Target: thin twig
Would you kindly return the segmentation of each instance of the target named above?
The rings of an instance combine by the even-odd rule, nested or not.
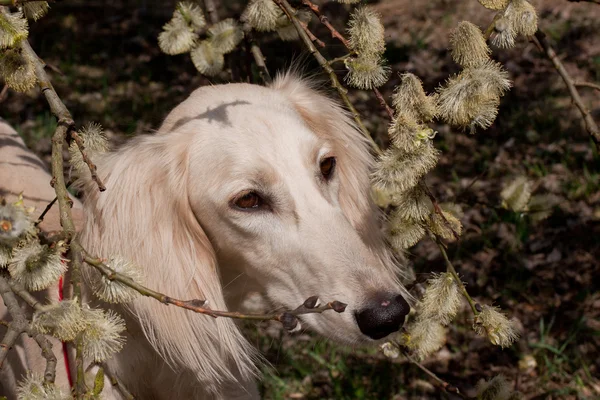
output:
[[[95,164],[91,160],[85,151],[85,147],[84,142],[80,135],[76,131],[71,131],[70,134],[71,137],[75,142],[82,156],[83,161],[87,164],[90,171],[92,180],[96,183],[98,187],[101,192],[106,190],[105,186],[97,174],[97,168]]]
[[[5,272],[0,272],[0,295],[8,312],[12,319],[7,326],[7,330],[0,344],[0,370],[9,352],[15,344],[21,334],[25,332],[29,327],[29,323],[22,308],[20,306],[15,295],[12,290],[8,282],[7,273]]]
[[[369,142],[374,152],[379,155],[383,152],[381,150],[362,121],[358,112],[350,101],[347,95],[347,90],[340,83],[334,71],[331,67],[328,62],[316,48],[305,31],[300,22],[294,13],[294,9],[290,5],[287,0],[274,0],[294,25],[301,39],[310,52],[315,58],[319,64],[325,71],[329,75],[332,85],[337,91],[340,97],[352,115],[358,127]]]
[[[255,40],[252,28],[247,21],[242,21],[243,25],[244,36],[249,44],[251,53],[257,66],[260,77],[265,84],[270,84],[272,80],[265,62],[265,58],[256,40]]]
[[[574,85],[580,87],[586,87],[594,89],[600,91],[600,85],[598,84],[593,83],[589,82],[583,82],[577,81],[579,82],[574,82]]]
[[[600,150],[600,129],[593,119],[591,114],[583,102],[572,79],[557,55],[546,39],[546,35],[542,31],[538,30],[532,40],[538,47],[551,60],[567,87],[574,103],[580,112],[584,121],[585,127],[595,144],[596,148]]]
[[[460,239],[460,235],[456,232],[444,214],[437,200],[423,180],[421,186],[433,205],[434,211],[437,214],[441,217],[447,227],[452,233],[455,239],[458,240]]]
[[[42,304],[21,285],[11,280],[10,279],[9,283],[11,290],[33,309],[35,310],[39,310],[43,308]]]
[[[56,372],[57,359],[52,349],[52,344],[48,338],[41,334],[37,334],[33,332],[29,332],[40,348],[42,352],[42,355],[46,361],[46,365],[44,375],[44,383],[49,383],[51,384],[55,382]]]
[[[448,271],[453,277],[459,288],[461,292],[468,302],[474,314],[477,315],[479,314],[477,303],[472,299],[450,260],[447,254],[445,245],[437,235],[432,235],[441,252],[445,262]]]
[[[420,363],[416,360],[407,352],[403,351],[404,356],[414,365],[420,369],[436,382],[439,387],[447,392],[457,396],[463,399],[471,399],[471,398],[463,394],[457,387],[450,384],[439,377],[433,372]]]
[[[327,17],[320,12],[319,6],[313,3],[309,0],[303,0],[302,3],[311,9],[323,25],[325,25],[330,31],[332,37],[336,38],[342,42],[346,48],[349,48],[349,42],[332,26]]]
[[[211,22],[211,24],[215,24],[219,22],[219,18],[217,8],[213,0],[204,0],[204,2],[205,8]]]
[[[316,43],[319,47],[323,48],[326,46],[324,42],[319,39],[308,29],[308,25],[304,22],[300,20],[298,20],[299,24],[301,25],[305,32],[313,43]]]
[[[108,368],[104,365],[103,366],[104,372],[109,379],[112,385],[117,387],[117,389],[121,394],[125,400],[133,400],[136,398],[129,391],[122,382],[117,376],[112,374]]]
[[[6,85],[5,84],[0,92],[0,103],[4,101],[6,99],[8,92],[9,87]]]
[[[293,310],[275,313],[263,314],[245,314],[238,312],[223,311],[215,310],[205,307],[206,301],[202,299],[180,300],[148,288],[136,282],[130,278],[115,271],[104,263],[101,259],[97,259],[85,256],[84,261],[95,268],[109,280],[119,282],[128,286],[144,296],[153,298],[166,305],[173,305],[198,313],[210,316],[215,318],[222,317],[237,319],[261,321],[272,320],[278,321],[283,323],[288,314],[295,316],[313,313],[321,313],[328,310],[333,310],[337,312],[344,312],[346,305],[338,301],[333,301],[320,306],[308,307],[304,304]]]

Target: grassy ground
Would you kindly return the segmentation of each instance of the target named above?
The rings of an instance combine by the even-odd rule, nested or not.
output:
[[[502,101],[499,120],[487,131],[472,136],[438,125],[436,143],[444,155],[428,181],[439,200],[460,202],[465,233],[460,242],[450,247],[449,253],[472,295],[481,303],[498,305],[519,321],[523,331],[522,340],[511,349],[499,350],[471,331],[472,318],[466,307],[449,330],[446,347],[424,363],[439,376],[471,395],[478,380],[502,374],[530,399],[599,399],[600,293],[600,159],[590,142],[561,79],[533,45],[521,39],[514,50],[494,50],[494,57],[505,65],[515,86]],[[54,5],[50,15],[31,27],[31,41],[38,54],[54,68],[53,82],[80,126],[91,120],[103,124],[115,146],[133,135],[146,133],[157,127],[166,113],[195,87],[210,82],[197,75],[188,58],[163,56],[156,45],[156,36],[172,10],[173,4],[151,5],[144,1],[114,1],[100,2],[65,1]],[[398,399],[445,398],[424,374],[404,360],[389,361],[375,350],[343,348],[307,333],[294,336],[285,335],[276,325],[247,326],[248,335],[274,368],[266,369],[262,389],[266,399]],[[429,91],[458,69],[447,53],[449,31],[463,18],[485,27],[493,17],[474,0],[437,0],[418,3],[406,0],[388,0],[373,4],[383,13],[388,37],[387,56],[396,72],[412,71],[421,77]],[[600,6],[589,3],[571,3],[564,0],[535,1],[543,27],[575,80],[600,82]],[[49,136],[56,126],[38,92],[22,96],[9,91],[0,111],[20,132],[34,150],[47,159],[50,147]],[[535,194],[554,194],[559,200],[550,217],[542,222],[499,208],[499,192],[506,181],[521,173],[535,182]],[[417,275],[417,291],[432,271],[443,270],[441,255],[434,244],[425,240],[410,250],[408,257]],[[383,138],[387,122],[384,114],[369,93],[350,92],[371,129]],[[303,50],[297,45],[282,46],[274,37],[263,36],[269,69],[283,68]],[[600,122],[600,92],[580,89],[596,120]],[[343,6],[329,4],[324,9],[338,27],[347,12]],[[341,55],[340,49],[313,20],[315,30],[329,45],[324,51],[331,56]],[[395,76],[382,90],[388,97],[398,80]],[[228,1],[227,13],[239,13],[238,3]],[[234,56],[230,65],[245,63],[244,56]],[[309,57],[305,60],[307,71],[317,71]],[[225,74],[212,83],[231,79]]]

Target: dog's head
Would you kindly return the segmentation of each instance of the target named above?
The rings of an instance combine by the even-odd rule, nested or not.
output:
[[[215,250],[226,295],[237,295],[259,283],[274,305],[295,308],[311,295],[318,295],[322,301],[338,300],[348,304],[346,312],[338,314],[332,312],[302,317],[309,326],[323,335],[348,343],[360,343],[384,337],[400,328],[409,309],[390,256],[385,249],[379,227],[379,215],[370,198],[369,176],[371,161],[367,142],[346,114],[332,101],[311,88],[307,83],[291,76],[282,76],[269,88],[247,85],[231,85],[200,89],[170,114],[160,131],[192,135],[187,153],[188,173],[187,180],[189,204]]]
[[[208,299],[213,309],[225,309],[227,300],[259,286],[276,306],[293,309],[315,294],[323,301],[337,300],[348,304],[345,313],[327,312],[302,316],[307,325],[325,336],[350,344],[370,343],[400,329],[409,310],[404,289],[398,279],[399,270],[383,242],[378,213],[371,200],[369,178],[371,159],[366,141],[340,107],[293,76],[283,76],[268,88],[244,84],[235,84],[200,88],[171,112],[156,135],[139,136],[120,150],[97,159],[98,172],[108,190],[100,195],[89,176],[84,178],[86,221],[79,239],[92,254],[104,257],[119,255],[135,262],[145,270],[145,285],[168,295],[184,299]],[[176,370],[192,372],[211,391],[219,390],[215,383],[249,377],[254,371],[254,353],[231,319],[200,316],[179,308],[166,307],[152,299],[140,298],[127,306],[141,329],[130,329],[133,341],[142,340],[137,334],[141,331],[153,349]],[[119,362],[130,362],[125,355]]]

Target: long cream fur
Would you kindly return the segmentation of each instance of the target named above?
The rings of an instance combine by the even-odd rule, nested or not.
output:
[[[327,301],[336,299],[350,304],[345,314],[327,313],[303,317],[303,322],[320,333],[347,344],[370,343],[357,328],[353,314],[376,290],[407,294],[398,279],[397,263],[387,250],[380,230],[380,217],[370,197],[369,174],[372,162],[366,142],[347,114],[337,104],[294,75],[280,75],[269,88],[245,84],[233,84],[200,88],[171,112],[156,134],[138,137],[123,148],[94,160],[108,191],[100,193],[88,176],[82,179],[86,219],[79,237],[90,253],[103,258],[118,255],[137,263],[144,270],[146,286],[180,299],[207,299],[213,309],[233,309],[249,290],[261,290],[278,307],[294,307],[313,294]],[[259,398],[255,383],[259,357],[232,320],[201,315],[141,297],[128,305],[112,306],[127,320],[127,345],[108,362],[109,367],[139,399],[236,399]],[[226,197],[250,184],[266,189],[276,205],[285,204],[276,216],[232,211]],[[325,152],[337,157],[337,175],[330,185],[319,182],[313,169]]]

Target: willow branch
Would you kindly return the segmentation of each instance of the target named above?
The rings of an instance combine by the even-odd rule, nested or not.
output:
[[[125,400],[133,400],[136,398],[129,391],[122,382],[117,376],[112,374],[108,368],[103,364],[102,365],[105,374],[109,379],[112,385],[117,387],[117,389]]]
[[[18,296],[26,303],[35,310],[39,310],[43,308],[42,304],[21,285],[9,279],[9,285],[13,293],[14,293]]]
[[[438,387],[439,387],[445,391],[461,398],[462,399],[472,399],[462,393],[461,393],[457,387],[450,384],[439,377],[432,371],[427,368],[416,360],[407,352],[403,351],[404,356],[414,365],[418,367],[422,371],[435,381]]]
[[[252,55],[256,64],[261,78],[264,83],[269,84],[273,81],[272,80],[265,62],[265,58],[254,37],[253,33],[252,28],[247,21],[242,21],[243,25],[243,29],[245,37],[249,44],[250,48],[250,52]]]
[[[462,294],[468,302],[474,314],[478,315],[480,312],[478,305],[471,297],[467,291],[463,283],[450,260],[447,254],[445,245],[437,235],[432,235],[441,252],[445,262],[447,270],[452,276],[457,284]]]
[[[294,11],[287,0],[274,0],[288,18],[294,24],[299,36],[309,51],[315,58],[319,64],[325,71],[329,75],[333,88],[336,89],[340,97],[352,115],[357,125],[369,142],[374,152],[379,155],[382,151],[372,137],[370,133],[363,123],[358,112],[350,101],[347,95],[347,90],[340,83],[335,73],[328,62],[316,48],[305,31],[297,17],[295,16]]]
[[[0,295],[8,312],[12,319],[7,326],[7,330],[0,344],[0,370],[9,352],[15,344],[21,334],[25,332],[29,327],[29,323],[22,308],[20,306],[15,295],[10,286],[5,272],[0,273]]]
[[[212,0],[204,0],[204,3],[207,13],[212,24],[215,24],[219,22],[219,18],[217,8],[214,1]]]
[[[593,83],[589,82],[584,82],[576,81],[578,82],[574,82],[574,85],[578,87],[586,87],[594,89],[600,91],[600,85],[598,84]]]
[[[70,113],[54,89],[44,69],[44,65],[27,41],[23,40],[21,45],[23,50],[29,57],[33,61],[38,84],[58,122],[52,141],[51,167],[52,177],[51,183],[55,191],[59,207],[60,222],[64,232],[66,243],[71,244],[71,282],[73,289],[73,296],[79,299],[80,305],[82,301],[81,290],[81,264],[82,256],[81,249],[75,241],[76,229],[73,221],[71,209],[73,203],[68,192],[64,176],[64,163],[62,153],[66,137],[73,128],[74,122]],[[82,398],[87,391],[84,378],[83,363],[83,346],[82,339],[78,338],[75,343],[76,351],[76,380],[74,392],[76,398]]]
[[[539,49],[545,53],[547,57],[551,60],[555,68],[565,83],[573,100],[583,119],[587,131],[596,145],[596,148],[600,150],[600,129],[593,119],[591,114],[583,102],[572,79],[557,55],[546,39],[546,35],[542,31],[538,30],[532,40],[537,45]]]
[[[330,23],[328,18],[321,13],[319,6],[315,4],[310,0],[302,0],[302,3],[310,9],[320,21],[322,24],[328,28],[330,32],[332,37],[337,39],[345,46],[347,50],[351,52],[353,51],[350,47],[349,41]],[[377,88],[373,88],[373,92],[374,92],[380,104],[384,109],[391,121],[394,117],[394,113],[391,107],[387,103],[385,99]]]
[[[41,334],[36,334],[32,332],[29,332],[40,348],[42,352],[42,355],[46,361],[46,365],[44,375],[44,383],[55,383],[57,359],[52,349],[52,344],[48,338]]]
[[[345,310],[346,304],[336,301],[329,302],[319,306],[316,305],[317,297],[312,297],[306,300],[304,304],[295,309],[276,313],[260,314],[247,314],[236,312],[213,310],[205,306],[207,301],[202,299],[182,300],[174,298],[146,287],[136,282],[130,278],[117,272],[108,266],[100,259],[87,256],[84,259],[85,262],[96,269],[109,280],[119,282],[135,290],[142,295],[146,297],[150,297],[166,305],[173,305],[198,313],[210,316],[215,318],[220,317],[224,317],[236,319],[261,321],[272,320],[279,321],[285,324],[290,315],[295,317],[299,315],[315,313],[321,313],[328,310],[333,310],[339,313]]]
[[[84,142],[80,135],[76,131],[70,132],[71,137],[75,142],[82,156],[83,161],[87,164],[90,171],[92,180],[96,183],[100,191],[105,191],[106,188],[101,180],[97,174],[97,168],[95,164],[91,160],[87,154],[85,150]]]

